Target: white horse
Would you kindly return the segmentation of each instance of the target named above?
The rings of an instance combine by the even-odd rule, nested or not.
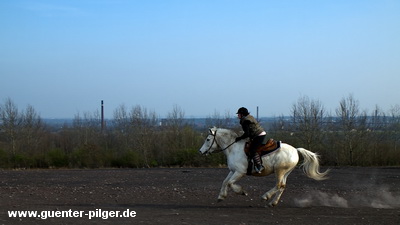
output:
[[[303,157],[304,161],[301,165],[305,174],[309,177],[316,180],[324,180],[329,170],[327,170],[323,173],[319,172],[319,159],[317,154],[302,148],[295,148],[288,144],[281,143],[280,147],[281,148],[271,153],[267,154],[262,157],[263,166],[265,167],[261,174],[253,173],[253,175],[260,176],[266,176],[275,173],[276,175],[276,185],[270,190],[265,193],[261,198],[267,201],[271,200],[268,205],[271,207],[277,205],[283,192],[285,191],[287,177],[292,171],[298,163],[299,159],[298,151]],[[213,152],[218,152],[223,151],[227,158],[227,162],[230,172],[223,182],[218,198],[218,202],[224,200],[227,196],[228,186],[237,194],[247,195],[240,185],[234,184],[245,175],[247,171],[248,163],[247,157],[244,151],[244,147],[246,142],[245,139],[235,143],[235,139],[238,135],[234,131],[226,129],[218,128],[215,127],[210,129],[210,132],[199,152],[207,155]],[[271,198],[275,195],[274,199]]]

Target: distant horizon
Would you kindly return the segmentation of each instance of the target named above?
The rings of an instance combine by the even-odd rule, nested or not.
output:
[[[231,115],[231,118],[236,118],[236,113],[237,109],[221,112],[214,110],[207,115],[186,115],[185,109],[182,108],[177,105],[171,107],[171,112],[175,106],[176,107],[183,112],[185,119],[198,118],[211,118],[217,115],[224,119],[227,113]],[[71,116],[41,116],[42,112],[37,111],[34,105],[30,105],[36,110],[36,112],[41,118],[52,119],[74,119],[74,117],[78,115],[82,116],[87,113],[91,115],[97,113],[101,114],[101,100],[100,100],[97,108],[92,111],[88,111],[82,112],[78,111]],[[161,115],[156,112],[158,111],[150,110],[144,106],[137,105],[129,106],[124,104],[120,104],[119,106],[124,105],[128,113],[134,107],[139,106],[148,112],[155,112],[158,119],[159,118],[168,118],[168,115]],[[259,107],[259,118],[274,118],[283,116],[284,117],[290,117],[292,114],[266,115],[262,113],[263,108]],[[114,112],[117,108],[112,109],[112,114],[107,107],[107,103],[103,101],[103,104],[105,113],[104,119],[113,119],[114,115],[113,116]],[[378,107],[383,113],[389,113],[392,109],[397,108],[400,110],[400,104],[391,105],[389,109],[385,109],[381,108],[377,103],[374,107]],[[361,103],[353,96],[355,101],[359,103],[359,108],[360,112],[366,112],[368,116],[373,112],[376,108],[370,110],[362,108]],[[327,109],[324,105],[322,101],[321,103],[324,108],[326,113],[333,115],[335,111],[339,105],[339,101],[335,109]],[[250,113],[254,116],[256,116],[257,107],[253,110],[248,108]],[[11,101],[17,106],[19,111],[23,111],[26,109],[19,106],[10,98]],[[294,101],[289,107],[291,112],[293,105],[298,103]],[[5,101],[0,102],[0,107]],[[343,98],[344,99],[350,96],[348,96]],[[307,97],[306,95],[302,97]],[[169,114],[170,112],[166,113]]]

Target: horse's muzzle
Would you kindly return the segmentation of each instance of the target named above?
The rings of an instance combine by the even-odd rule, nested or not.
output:
[[[204,152],[201,152],[199,149],[199,153],[202,155],[206,155],[206,156],[210,154],[208,151]]]

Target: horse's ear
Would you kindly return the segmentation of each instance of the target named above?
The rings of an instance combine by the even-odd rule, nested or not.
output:
[[[213,128],[209,128],[209,130],[210,134],[214,135],[216,129],[215,125]]]

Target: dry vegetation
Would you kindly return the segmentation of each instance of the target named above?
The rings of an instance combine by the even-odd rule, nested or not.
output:
[[[29,106],[21,112],[10,98],[0,105],[0,167],[5,168],[84,168],[125,167],[140,168],[145,167],[196,166],[217,166],[225,163],[224,154],[218,154],[211,157],[203,157],[198,154],[198,150],[204,139],[205,130],[209,126],[225,127],[239,130],[238,124],[233,115],[220,116],[218,112],[207,118],[205,126],[200,128],[184,119],[184,111],[175,105],[161,125],[156,113],[139,106],[128,109],[123,105],[114,110],[114,118],[108,122],[106,128],[102,131],[99,112],[75,115],[73,123],[54,130],[42,120],[33,107]],[[333,115],[327,113],[321,102],[302,97],[293,105],[290,117],[281,117],[270,123],[264,125],[272,138],[283,141],[297,147],[304,147],[321,155],[323,165],[347,165],[368,166],[397,165],[400,160],[399,148],[400,134],[400,107],[396,106],[386,113],[377,107],[370,115],[365,111],[360,110],[358,102],[351,95],[347,98],[343,98]]]

